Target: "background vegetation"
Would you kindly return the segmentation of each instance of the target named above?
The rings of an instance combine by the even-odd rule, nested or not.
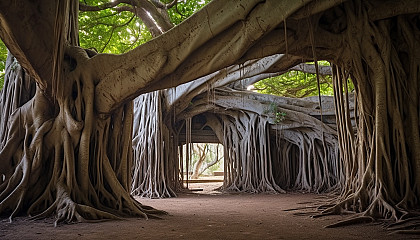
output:
[[[0,90],[2,89],[4,84],[5,68],[6,61],[7,55],[7,49],[4,44],[2,40],[0,38]]]
[[[290,97],[294,97],[299,98],[318,95],[318,89],[316,75],[314,74],[305,73],[298,71],[293,70],[279,76],[270,78],[264,79],[254,84],[255,90],[261,93],[281,96]],[[332,81],[331,76],[320,76],[320,89],[321,95],[333,95]]]
[[[318,87],[316,75],[293,70],[290,71],[278,76],[264,79],[254,84],[255,90],[261,93],[266,94],[288,97],[300,98],[318,95]],[[327,76],[319,75],[320,83],[320,91],[321,95],[333,95],[332,79],[331,76]],[[327,66],[331,65],[326,61],[319,61],[318,64],[320,65]]]

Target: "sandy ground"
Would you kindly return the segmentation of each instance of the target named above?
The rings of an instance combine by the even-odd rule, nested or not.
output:
[[[383,239],[420,239],[420,236],[395,235],[386,231],[378,224],[369,224],[330,229],[323,228],[323,226],[333,223],[348,216],[331,216],[315,219],[308,216],[313,209],[302,210],[305,214],[299,216],[297,211],[283,211],[287,209],[311,206],[313,201],[323,197],[322,195],[292,193],[286,194],[221,194],[213,189],[218,185],[214,183],[204,185],[190,184],[190,188],[203,188],[203,190],[180,194],[178,198],[164,199],[138,199],[143,203],[170,213],[161,220],[130,219],[121,221],[112,221],[97,223],[64,224],[57,227],[53,227],[53,219],[47,219],[40,221],[30,221],[25,218],[18,218],[10,224],[7,219],[0,219],[0,239]]]

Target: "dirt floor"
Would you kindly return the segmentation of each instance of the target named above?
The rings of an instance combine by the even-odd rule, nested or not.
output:
[[[64,224],[57,227],[53,227],[53,219],[46,219],[42,221],[30,221],[25,218],[18,218],[10,224],[7,219],[0,219],[0,239],[379,239],[383,240],[392,239],[420,239],[420,236],[402,235],[391,234],[383,229],[380,224],[369,224],[330,229],[323,226],[336,222],[349,216],[332,216],[314,219],[309,216],[314,209],[307,209],[300,212],[283,210],[311,206],[313,201],[322,200],[325,196],[321,195],[293,193],[283,194],[223,194],[213,190],[218,183],[203,184],[190,184],[190,188],[201,189],[204,190],[180,194],[178,198],[164,199],[138,199],[143,203],[170,213],[161,220],[132,219],[121,221],[112,221],[97,223]]]

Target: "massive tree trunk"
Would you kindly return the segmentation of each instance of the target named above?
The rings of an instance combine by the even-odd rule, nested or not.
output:
[[[72,69],[72,61],[69,61],[66,69],[65,80],[61,82],[60,89],[70,89],[71,91],[57,93],[57,104],[52,104],[44,95],[38,87],[35,95],[21,107],[17,108],[10,118],[6,144],[0,154],[2,162],[1,172],[5,175],[0,185],[1,199],[0,209],[2,213],[10,213],[11,218],[24,209],[29,215],[36,217],[43,217],[55,212],[57,216],[57,222],[64,221],[73,221],[96,220],[106,218],[115,218],[125,216],[140,216],[147,217],[148,213],[157,212],[138,203],[128,194],[131,173],[129,164],[132,157],[131,147],[132,115],[132,105],[128,104],[122,107],[108,118],[102,119],[95,116],[93,110],[93,87],[92,78],[85,75],[76,68]],[[68,48],[66,55],[80,65],[88,56],[84,50],[77,48]],[[19,100],[25,99],[23,95]]]
[[[420,196],[420,140],[419,119],[420,107],[419,62],[420,51],[414,46],[420,42],[420,29],[418,24],[420,20],[418,15],[405,15],[384,19],[377,15],[369,19],[368,14],[372,9],[370,5],[359,2],[345,4],[344,8],[347,18],[347,24],[358,31],[347,31],[346,36],[346,50],[334,71],[334,80],[339,131],[342,156],[348,178],[338,205],[325,213],[339,212],[343,209],[350,209],[360,213],[364,216],[390,218],[398,221],[410,216],[408,209],[418,207]],[[346,92],[347,88],[347,80],[350,75],[356,87],[358,121],[356,131],[349,127],[348,97]]]
[[[419,6],[417,1],[320,1],[268,0],[230,1],[216,0],[180,25],[149,42],[123,55],[96,54],[77,47],[77,2],[67,0],[53,1],[21,2],[4,0],[0,2],[0,35],[12,53],[37,84],[35,96],[11,114],[6,143],[0,153],[2,176],[0,187],[0,214],[9,213],[12,217],[23,211],[42,217],[56,212],[58,221],[111,218],[122,216],[144,216],[155,211],[136,203],[127,192],[130,181],[132,110],[131,100],[145,92],[174,86],[211,74],[222,74],[228,71],[213,72],[237,64],[244,64],[278,54],[290,56],[293,61],[326,59],[336,64],[336,85],[339,138],[347,179],[339,204],[326,212],[338,213],[344,208],[362,212],[370,216],[398,219],[406,217],[405,213],[419,204],[420,193],[419,80],[419,52],[416,48],[419,38]],[[328,146],[323,146],[325,135],[302,133],[301,144],[297,147],[302,155],[302,171],[297,174],[302,188],[328,189],[331,185],[326,178],[318,177],[331,157],[323,152]],[[255,109],[264,109],[255,107],[238,116],[237,111],[223,114],[231,122],[226,129],[235,124],[251,131],[251,142],[243,141],[243,148],[231,153],[243,155],[248,151],[253,158],[269,155],[271,145],[263,134],[268,131],[267,118],[256,117]],[[356,133],[352,132],[346,98],[342,97],[340,81],[346,80],[349,74],[355,82],[358,118]],[[201,104],[205,110],[230,107],[243,110],[238,103],[216,98]],[[169,109],[177,116],[188,107],[189,102],[177,102]],[[275,181],[268,171],[257,178],[275,189]],[[286,65],[273,65],[267,73],[280,72],[292,66],[290,57]],[[251,170],[269,169],[273,162],[258,166],[254,160]],[[184,119],[205,111],[199,108],[185,112]],[[311,151],[316,160],[313,164],[308,162],[307,151]],[[251,150],[252,141],[258,141],[263,147]],[[179,127],[168,119],[162,119],[172,129]],[[253,183],[242,185],[252,190],[261,185]],[[318,121],[325,133],[331,131]],[[175,147],[163,155],[175,153]],[[193,99],[196,93],[183,98]]]
[[[51,67],[49,76],[44,70],[45,66],[40,69],[35,65],[31,65],[33,71],[41,71],[35,75],[37,84],[36,93],[31,95],[29,91],[31,84],[18,63],[14,61],[8,61],[7,75],[9,80],[3,94],[3,104],[2,114],[9,116],[8,126],[1,136],[6,141],[0,152],[1,167],[0,192],[0,214],[10,213],[10,219],[24,211],[35,218],[44,217],[56,213],[56,223],[63,221],[85,221],[134,216],[147,217],[154,213],[162,213],[135,201],[128,192],[131,181],[131,169],[132,153],[131,144],[132,122],[132,102],[120,106],[106,118],[99,118],[94,108],[94,92],[96,79],[92,76],[91,71],[86,71],[84,65],[95,53],[72,45],[77,43],[76,28],[78,5],[65,1],[58,3],[55,21],[56,45],[52,64],[45,63]],[[28,44],[15,39],[16,35],[10,32],[6,32],[16,45],[11,45],[11,49],[20,54],[15,47]],[[36,53],[24,52],[31,55],[26,59],[19,55],[23,63],[28,64]],[[38,53],[37,57],[43,58],[45,53]],[[11,114],[11,108],[17,109]],[[16,90],[9,90],[14,86]],[[10,23],[4,20],[3,24]]]

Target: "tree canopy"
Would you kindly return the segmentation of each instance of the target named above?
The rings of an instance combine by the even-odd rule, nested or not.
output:
[[[23,212],[40,218],[55,214],[58,221],[84,221],[135,216],[149,217],[162,212],[134,201],[128,192],[131,181],[132,153],[132,130],[135,124],[149,124],[148,131],[163,141],[136,139],[146,150],[140,152],[156,160],[153,164],[141,163],[158,174],[148,175],[152,187],[172,193],[165,185],[170,180],[179,180],[178,166],[159,157],[177,156],[177,137],[183,128],[192,130],[195,116],[201,113],[207,120],[206,124],[222,136],[229,161],[229,188],[237,190],[285,192],[283,188],[293,182],[301,188],[319,191],[339,186],[341,193],[334,204],[324,210],[322,214],[339,214],[350,210],[356,212],[356,218],[346,222],[365,221],[381,218],[402,222],[418,214],[413,209],[418,208],[420,195],[419,65],[420,7],[417,1],[337,0],[314,1],[276,0],[215,0],[174,27],[168,9],[182,10],[177,1],[167,2],[141,0],[81,3],[69,0],[43,0],[34,2],[7,0],[0,2],[0,36],[12,54],[9,63],[20,67],[7,67],[6,79],[11,80],[3,94],[1,112],[9,124],[1,136],[6,142],[0,153],[0,213],[7,213],[11,218]],[[296,67],[305,68],[301,63],[331,61],[331,67],[335,109],[324,112],[316,102],[268,96],[244,91],[234,83],[238,80],[250,83],[267,76],[278,75]],[[102,41],[94,50],[80,44],[94,45],[93,40],[82,40],[79,35],[79,11],[93,11],[109,9],[92,18],[82,14],[80,19],[100,21],[94,37]],[[155,121],[134,117],[132,100],[141,95],[147,103],[141,111],[154,116]],[[138,16],[151,32],[152,39],[136,47],[131,43],[142,35],[141,23],[130,19],[134,15]],[[287,113],[282,126],[275,121],[278,111]],[[354,83],[354,106],[349,89],[348,78]],[[336,125],[332,126],[326,116],[336,115]],[[123,41],[121,45],[110,44],[114,38]],[[109,54],[108,51],[128,51],[122,54]],[[174,113],[165,116],[160,109]],[[171,116],[184,119],[178,123]],[[35,91],[29,86],[36,81]],[[120,29],[125,24],[130,31]],[[269,138],[274,130],[276,138]]]
[[[142,20],[134,14],[131,4],[119,4],[118,7],[107,8],[102,10],[98,9],[94,9],[87,11],[87,9],[81,11],[79,17],[79,24],[80,28],[79,32],[80,46],[86,48],[92,48],[101,53],[110,53],[119,54],[124,53],[152,39],[152,35]],[[167,10],[170,22],[174,25],[177,25],[195,12],[202,8],[210,0],[192,0],[188,1],[181,1],[177,2]],[[110,2],[103,0],[82,1],[81,4],[92,6],[100,6]],[[169,4],[169,1],[163,2],[161,4]]]
[[[320,75],[320,89],[318,89],[317,79],[316,74],[308,73],[300,71],[295,70],[291,70],[279,76],[263,79],[259,81],[254,84],[255,88],[254,89],[261,93],[281,96],[302,98],[303,97],[315,96],[319,94],[324,95],[333,95],[332,79],[330,75]]]

